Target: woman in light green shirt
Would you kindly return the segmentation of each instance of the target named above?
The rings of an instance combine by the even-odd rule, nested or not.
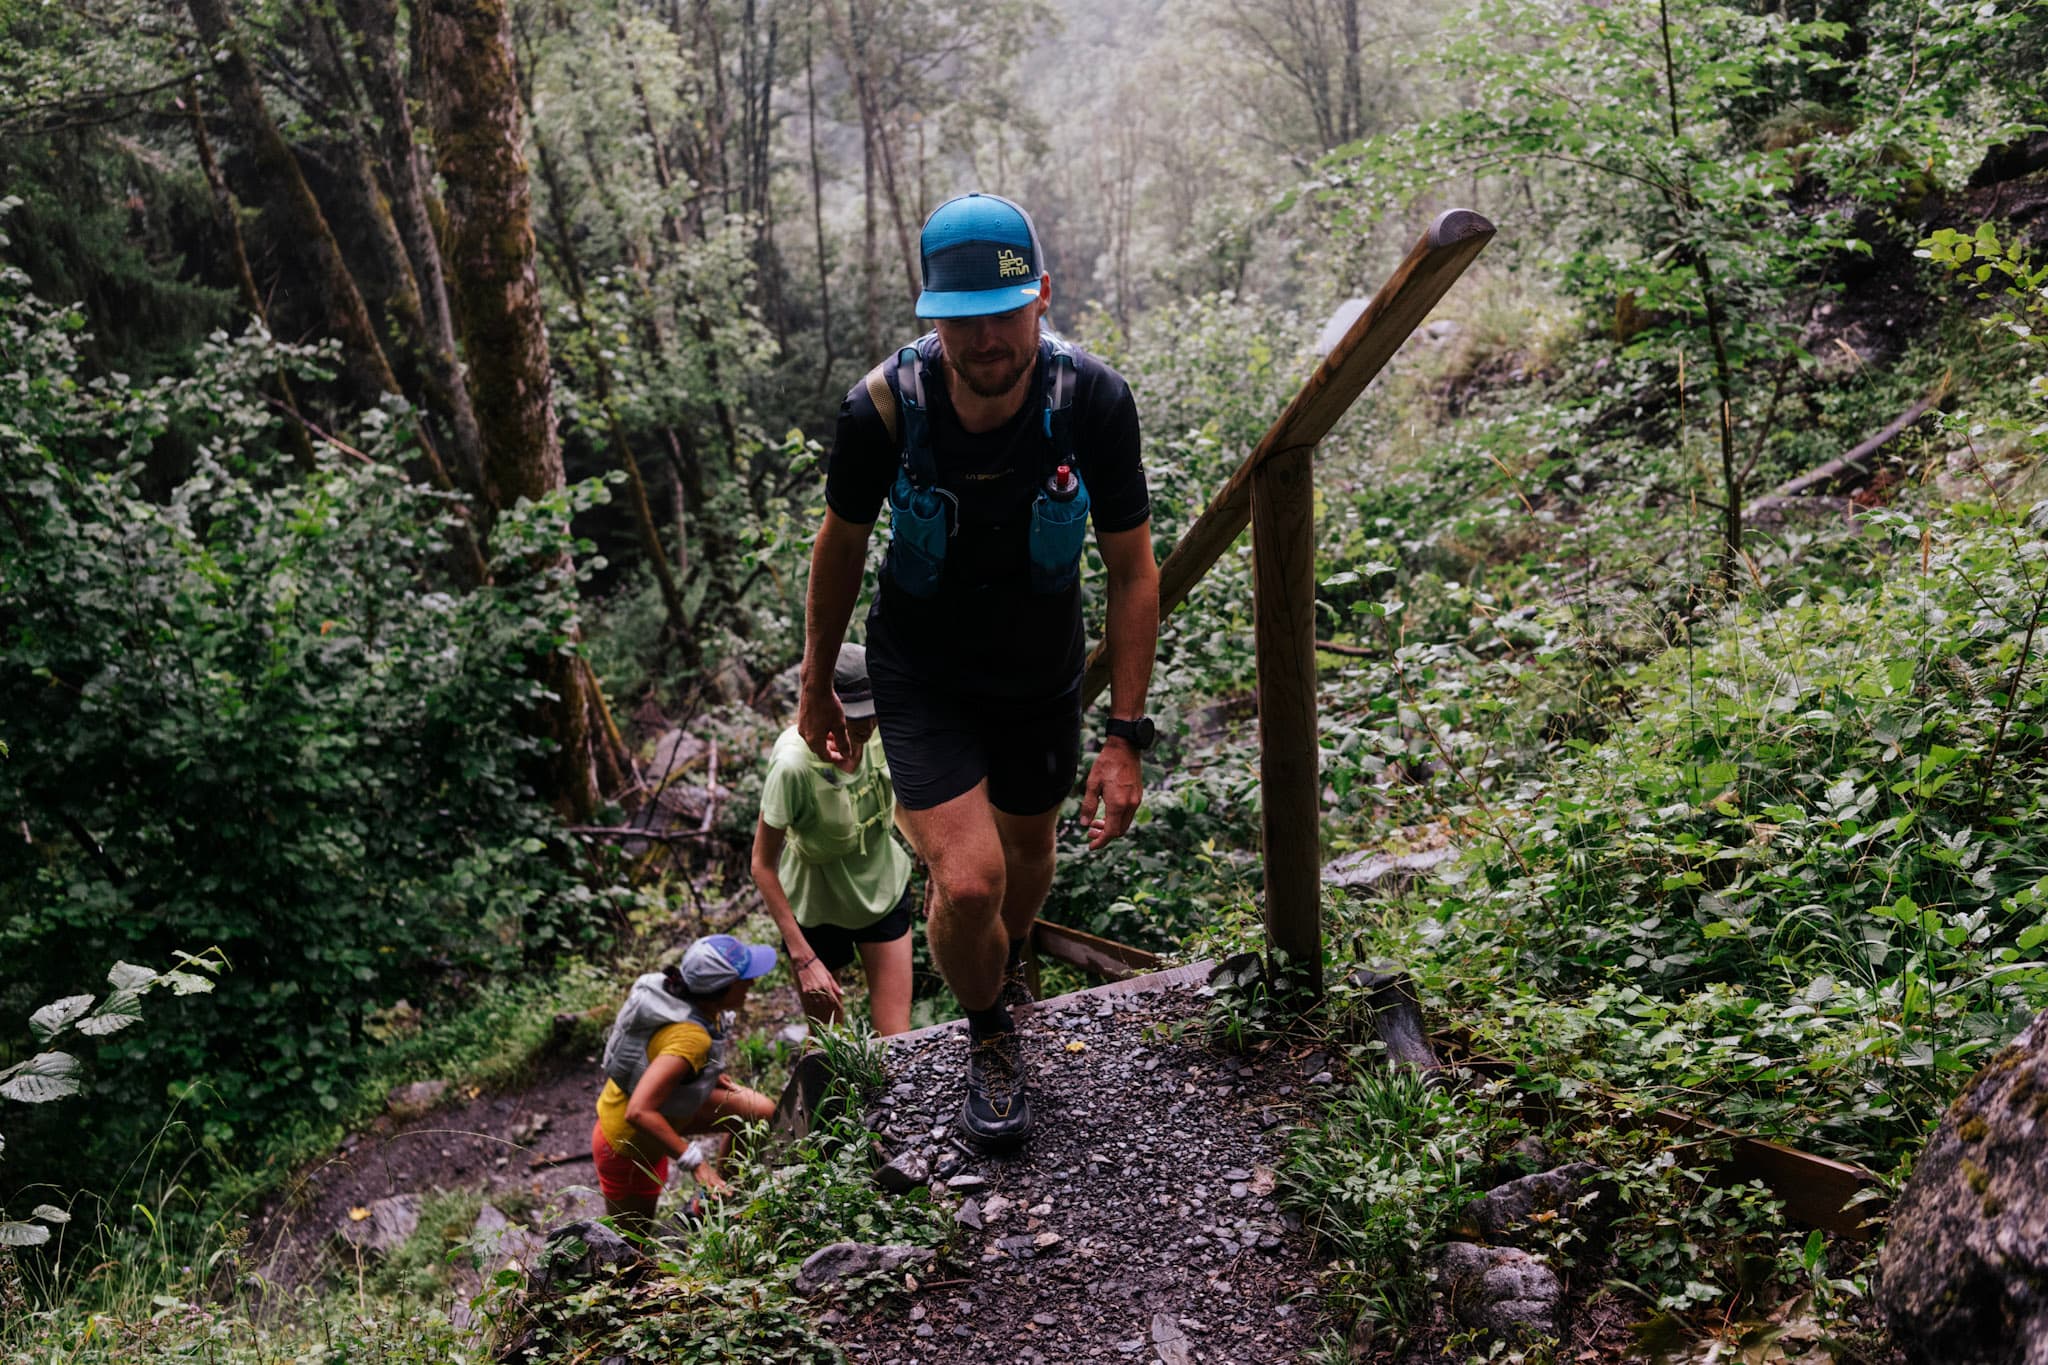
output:
[[[894,788],[875,727],[875,708],[862,645],[843,645],[834,671],[834,689],[845,711],[853,753],[837,763],[818,759],[793,726],[779,735],[770,757],[752,855],[752,873],[789,951],[807,1016],[822,1023],[838,1021],[844,994],[836,974],[859,955],[867,978],[873,1024],[878,1035],[908,1030],[912,967],[910,889],[912,860],[891,834],[896,816]]]

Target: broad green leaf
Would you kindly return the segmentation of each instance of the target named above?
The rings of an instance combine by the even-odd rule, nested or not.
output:
[[[158,974],[150,969],[125,962],[118,962],[108,971],[107,980],[119,990],[138,991],[145,989],[157,980]]]
[[[77,1029],[81,1034],[96,1037],[109,1035],[140,1021],[139,993],[131,990],[120,990],[110,994],[92,1015],[78,1022]]]
[[[47,1042],[88,1010],[95,999],[94,995],[84,994],[64,997],[35,1011],[30,1017],[31,1030],[39,1042]]]
[[[43,1052],[0,1073],[0,1096],[25,1103],[43,1103],[78,1093],[80,1085],[74,1074],[78,1068],[78,1059],[65,1052]]]

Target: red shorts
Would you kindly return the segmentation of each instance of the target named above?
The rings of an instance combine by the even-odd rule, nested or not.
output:
[[[670,1160],[664,1155],[650,1166],[615,1150],[604,1136],[601,1123],[594,1123],[591,1138],[593,1156],[601,1194],[608,1201],[616,1203],[628,1199],[653,1200],[658,1198],[669,1174]]]

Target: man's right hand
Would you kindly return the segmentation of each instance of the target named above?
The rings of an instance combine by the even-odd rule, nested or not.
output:
[[[818,757],[828,762],[841,762],[853,752],[844,709],[829,684],[821,691],[805,688],[799,699],[797,728],[802,738]]]

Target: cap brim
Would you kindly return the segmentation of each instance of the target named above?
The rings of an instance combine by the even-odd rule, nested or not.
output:
[[[751,980],[764,976],[774,968],[779,956],[774,948],[763,945],[747,945],[749,956],[749,965],[747,970],[741,972],[740,979]]]
[[[921,319],[946,319],[995,315],[1010,312],[1040,298],[1041,282],[1035,279],[1027,284],[1001,286],[995,289],[976,291],[925,291],[918,296],[915,315]]]
[[[870,718],[876,715],[877,710],[875,700],[871,698],[849,700],[841,699],[843,713],[849,720]]]

